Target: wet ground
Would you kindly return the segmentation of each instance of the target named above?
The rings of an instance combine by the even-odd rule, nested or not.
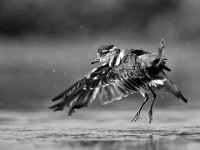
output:
[[[146,110],[142,112],[140,120],[130,124],[131,117],[134,115],[135,111],[93,111],[87,111],[81,110],[72,117],[67,117],[65,112],[54,113],[49,111],[47,112],[6,112],[4,111],[0,113],[0,149],[5,149],[30,150],[34,149],[41,150],[67,149],[80,150],[88,149],[95,150],[134,150],[132,149],[141,150],[161,150],[159,149],[168,150],[195,150],[200,148],[200,110],[154,110],[154,120],[150,125],[148,122],[148,118]]]

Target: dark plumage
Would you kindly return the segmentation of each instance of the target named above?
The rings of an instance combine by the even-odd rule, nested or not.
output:
[[[152,110],[154,102],[156,98],[156,91],[161,90],[165,92],[171,93],[177,98],[187,102],[187,100],[181,93],[173,83],[169,80],[164,71],[164,70],[169,71],[171,70],[166,66],[166,60],[163,55],[163,53],[165,46],[164,40],[162,40],[159,48],[157,53],[152,53],[139,49],[119,49],[113,45],[107,45],[101,46],[98,50],[98,58],[91,63],[103,62],[104,64],[99,67],[94,69],[88,74],[82,78],[69,88],[57,96],[52,99],[52,101],[56,101],[60,99],[62,100],[49,108],[53,109],[55,111],[62,110],[66,107],[69,107],[68,115],[72,115],[75,110],[86,106],[94,100],[99,99],[105,104],[113,101],[114,100],[118,100],[135,92],[138,92],[145,98],[143,103],[132,120],[136,121],[139,118],[141,109],[148,100],[148,94],[149,92],[153,94],[153,100],[149,112],[149,122],[153,121],[152,120]]]

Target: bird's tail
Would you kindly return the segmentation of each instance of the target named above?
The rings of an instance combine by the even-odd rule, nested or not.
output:
[[[159,61],[156,65],[158,65],[156,66],[161,65],[159,64],[163,61],[164,57],[165,43],[164,39],[161,39],[160,46],[158,49],[158,53]]]
[[[173,82],[167,79],[164,84],[164,88],[165,88],[167,92],[171,93],[176,97],[186,103],[187,103],[188,100],[183,96],[181,92]]]

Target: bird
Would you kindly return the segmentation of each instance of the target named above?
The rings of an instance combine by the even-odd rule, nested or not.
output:
[[[186,103],[188,101],[174,83],[170,80],[166,74],[166,71],[172,71],[166,64],[167,60],[164,55],[165,47],[165,40],[161,39],[160,45],[157,52],[149,52],[143,49],[134,48],[130,49],[121,49],[112,44],[108,44],[100,46],[97,51],[97,58],[90,64],[102,63],[99,67],[95,68],[64,91],[53,98],[52,97],[52,101],[56,101],[60,100],[59,102],[49,107],[55,111],[62,111],[65,107],[69,107],[68,112],[69,117],[78,109],[83,107],[87,107],[89,103],[93,102],[96,99],[100,100],[104,104],[112,102],[115,100],[119,100],[132,94],[137,92],[141,94],[144,99],[142,104],[137,111],[131,122],[139,120],[140,113],[143,107],[149,99],[149,94],[152,93],[152,101],[148,113],[149,119],[149,123],[151,123],[153,119],[153,106],[157,96],[157,92],[162,92],[169,93],[173,95],[178,99]]]

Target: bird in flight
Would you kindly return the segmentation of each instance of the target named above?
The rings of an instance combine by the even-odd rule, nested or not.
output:
[[[68,115],[72,115],[75,111],[75,110],[80,108],[85,107],[96,99],[100,100],[105,104],[109,103],[115,100],[119,100],[133,93],[138,92],[144,97],[144,101],[137,111],[136,114],[130,122],[139,120],[140,113],[143,107],[148,100],[148,94],[152,93],[153,97],[152,102],[150,106],[149,113],[149,123],[151,123],[153,114],[153,106],[156,99],[156,92],[161,91],[165,92],[170,93],[179,99],[186,103],[187,103],[187,99],[185,98],[177,87],[166,75],[165,71],[171,71],[166,65],[166,59],[164,56],[165,42],[162,38],[159,48],[158,47],[158,52],[154,53],[148,52],[144,50],[140,49],[120,49],[115,46],[110,44],[106,45],[100,46],[97,52],[97,59],[91,62],[91,64],[98,63],[100,62],[104,64],[94,69],[89,73],[83,77],[70,87],[52,99],[54,101],[61,100],[49,108],[55,111],[63,110],[65,107],[69,107]]]

